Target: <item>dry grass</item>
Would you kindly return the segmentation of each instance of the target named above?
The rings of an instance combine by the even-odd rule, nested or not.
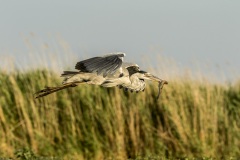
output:
[[[165,86],[160,100],[156,100],[157,88],[152,85],[148,86],[145,92],[139,93],[126,93],[116,88],[108,89],[96,86],[89,86],[85,85],[59,92],[37,100],[33,99],[33,93],[46,85],[53,86],[60,84],[60,80],[55,73],[43,70],[34,70],[23,73],[0,73],[0,156],[6,156],[13,155],[14,151],[20,148],[28,147],[32,149],[36,154],[44,156],[60,156],[78,159],[98,159],[111,158],[118,159],[135,158],[138,156],[156,155],[166,157],[198,157],[202,156],[213,157],[219,157],[236,156],[240,154],[240,121],[239,117],[240,113],[240,84],[228,85],[217,85],[189,80],[178,79],[171,81],[169,85]]]

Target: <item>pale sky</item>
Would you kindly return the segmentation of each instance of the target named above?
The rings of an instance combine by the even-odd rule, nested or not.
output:
[[[147,55],[153,56],[153,63],[159,63],[155,58],[159,54],[173,59],[178,63],[191,67],[193,61],[199,64],[210,63],[214,66],[217,65],[226,73],[229,69],[240,75],[240,35],[240,0],[203,0],[199,1],[187,0],[124,0],[119,1],[111,0],[91,1],[71,0],[67,1],[59,0],[43,0],[39,1],[25,0],[18,1],[16,0],[2,1],[0,7],[0,57],[7,53],[12,54],[18,58],[25,58],[26,46],[23,41],[23,36],[28,36],[31,32],[37,35],[43,41],[51,41],[53,37],[60,35],[70,46],[73,52],[80,55],[96,56],[103,53],[108,53],[114,51],[121,51],[127,54],[126,59],[142,64],[142,56]]]

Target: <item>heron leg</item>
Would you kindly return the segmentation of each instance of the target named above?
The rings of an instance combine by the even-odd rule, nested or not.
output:
[[[61,86],[57,87],[45,87],[45,89],[39,91],[34,94],[35,95],[37,96],[35,97],[36,99],[50,94],[61,90],[67,88],[71,87],[75,87],[78,85],[74,83],[68,83],[70,84],[65,84]]]

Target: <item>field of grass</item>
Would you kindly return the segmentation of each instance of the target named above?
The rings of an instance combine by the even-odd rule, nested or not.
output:
[[[35,155],[43,157],[60,157],[66,159],[142,159],[138,157],[167,158],[171,159],[180,158],[197,158],[201,157],[216,158],[238,158],[240,153],[240,83],[224,84],[215,84],[208,81],[198,81],[187,78],[176,78],[168,80],[170,84],[165,86],[159,100],[155,100],[157,93],[157,84],[149,84],[144,92],[136,93],[125,92],[117,88],[104,88],[97,86],[93,86],[83,85],[58,92],[40,99],[34,99],[33,93],[47,86],[56,86],[61,84],[61,80],[57,74],[53,71],[34,69],[26,72],[8,72],[0,71],[0,157],[14,157],[18,151],[27,148],[32,151]]]

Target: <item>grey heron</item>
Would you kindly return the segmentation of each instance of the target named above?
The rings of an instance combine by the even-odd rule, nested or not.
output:
[[[64,79],[61,86],[55,87],[44,87],[46,88],[35,93],[36,97],[34,98],[39,98],[60,90],[71,87],[75,87],[79,84],[84,83],[103,86],[104,87],[113,87],[117,86],[126,90],[134,91],[138,92],[140,91],[144,91],[146,85],[145,80],[150,80],[159,82],[159,92],[157,97],[159,97],[162,88],[164,84],[168,84],[168,82],[157,77],[145,71],[141,70],[137,64],[133,63],[123,62],[123,58],[126,54],[122,52],[115,52],[117,53],[112,53],[105,55],[101,57],[95,57],[91,58],[78,62],[75,67],[78,71],[64,71],[61,75]]]

